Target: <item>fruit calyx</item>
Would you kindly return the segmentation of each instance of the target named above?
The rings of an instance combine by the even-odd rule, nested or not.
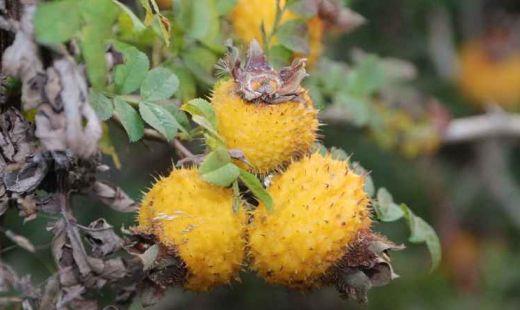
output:
[[[308,75],[305,70],[306,58],[295,59],[290,66],[284,67],[277,71],[268,63],[267,58],[259,44],[255,39],[250,43],[244,66],[242,66],[242,62],[237,48],[228,43],[228,52],[224,58],[220,60],[218,66],[220,70],[231,75],[235,82],[236,86],[236,91],[244,100],[252,102],[261,102],[269,104],[275,104],[290,101],[302,101],[301,95],[306,91],[300,85],[301,81]]]
[[[359,232],[354,242],[348,248],[344,256],[326,273],[323,282],[334,285],[342,297],[356,300],[362,303],[367,303],[367,293],[371,288],[376,287],[385,286],[398,277],[393,270],[388,252],[405,249],[403,245],[398,245],[390,241],[383,236],[368,230],[364,230]]]

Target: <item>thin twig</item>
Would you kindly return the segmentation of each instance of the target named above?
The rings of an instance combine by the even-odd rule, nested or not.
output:
[[[511,137],[520,138],[520,115],[516,114],[508,113],[501,111],[494,111],[486,114],[455,119],[451,120],[444,132],[442,136],[442,142],[445,144],[452,144],[475,141],[485,139],[497,137]],[[320,112],[320,121],[331,124],[346,124],[351,123],[343,111],[332,106]]]
[[[181,156],[185,158],[188,157],[193,157],[195,156],[187,147],[182,144],[179,139],[174,139],[171,143],[167,141],[165,137],[161,134],[155,130],[150,128],[146,128],[144,131],[144,138],[147,139],[162,142],[169,143],[177,150],[180,155]]]
[[[474,116],[457,119],[452,120],[446,130],[443,137],[443,142],[447,144],[464,142],[496,137],[515,137],[520,138],[520,115],[501,113],[489,113],[484,115]]]

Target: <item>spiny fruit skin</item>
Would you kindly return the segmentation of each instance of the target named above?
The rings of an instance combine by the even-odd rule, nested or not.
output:
[[[265,174],[290,162],[293,157],[301,155],[308,151],[315,141],[319,124],[317,117],[317,112],[307,94],[302,94],[303,102],[291,101],[274,104],[269,104],[261,102],[248,102],[235,92],[236,85],[233,79],[216,83],[211,101],[217,118],[217,129],[229,149],[240,149],[251,164],[250,170],[261,174]]]
[[[238,38],[247,43],[254,39],[263,42],[260,28],[263,21],[265,29],[269,32],[272,28],[275,21],[276,11],[276,0],[238,0],[236,5],[231,14],[231,21],[234,31]],[[324,25],[322,21],[317,17],[309,20],[307,23],[309,31],[309,55],[297,55],[308,57],[308,63],[311,67],[315,63],[321,54],[323,48],[321,40],[323,35]],[[290,11],[286,10],[281,19],[281,23],[297,18],[297,15]],[[284,5],[285,1],[281,0],[280,5]]]
[[[498,59],[494,59],[486,52],[483,41],[472,41],[465,44],[461,51],[459,59],[461,68],[459,84],[464,93],[478,104],[482,105],[491,103],[495,103],[504,107],[517,109],[520,105],[520,51],[514,51],[509,54]]]
[[[184,287],[191,290],[200,291],[206,291],[217,285],[228,283],[236,277],[243,261],[244,251],[245,213],[234,213],[232,209],[233,194],[231,190],[206,183],[199,175],[195,168],[173,170],[169,176],[160,180],[152,188],[145,197],[138,216],[140,231],[153,234],[159,240],[160,244],[175,251],[183,261],[188,271],[187,278]]]
[[[368,229],[371,225],[368,196],[364,193],[364,179],[350,170],[346,162],[332,159],[329,155],[323,156],[316,153],[291,164],[285,172],[273,178],[268,190],[274,201],[274,210],[268,211],[261,203],[255,211],[252,223],[249,230],[249,248],[252,261],[251,266],[270,283],[284,285],[291,288],[303,289],[320,285],[320,278],[343,257],[349,245],[360,231]]]

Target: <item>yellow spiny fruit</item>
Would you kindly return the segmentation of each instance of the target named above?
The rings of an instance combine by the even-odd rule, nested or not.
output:
[[[252,165],[251,170],[258,173],[265,174],[291,161],[293,157],[301,155],[308,151],[315,141],[319,124],[317,117],[317,111],[307,93],[302,94],[302,101],[288,101],[280,103],[271,104],[263,102],[249,102],[243,99],[236,91],[237,86],[233,79],[216,83],[211,101],[216,115],[218,132],[230,149],[240,149],[244,154],[246,158]]]
[[[233,194],[232,190],[212,185],[202,180],[195,168],[173,170],[169,176],[160,180],[152,188],[145,197],[139,212],[139,230],[155,235],[161,245],[175,252],[182,260],[187,270],[187,277],[184,284],[185,288],[197,291],[205,291],[219,284],[225,284],[236,278],[241,267],[244,253],[244,240],[245,216],[243,212],[238,214],[232,211]]]
[[[272,28],[275,21],[276,11],[276,0],[238,0],[236,5],[231,14],[231,21],[234,31],[238,38],[247,43],[254,39],[263,43],[260,27],[263,22],[265,29],[269,32]],[[323,35],[324,27],[319,17],[315,17],[307,22],[309,33],[309,55],[302,55],[308,58],[308,63],[312,66],[317,60],[321,54],[322,48],[321,40]],[[281,18],[281,25],[285,22],[299,17],[291,11],[286,10]],[[285,5],[285,1],[281,0],[280,3],[281,6]]]
[[[520,51],[516,50],[495,59],[487,52],[483,41],[473,41],[465,44],[460,53],[460,62],[461,70],[459,80],[459,84],[463,92],[475,102],[480,105],[495,103],[508,108],[516,108],[520,107]]]
[[[255,211],[253,221],[250,226],[249,247],[252,260],[251,266],[270,283],[283,285],[293,288],[308,288],[320,285],[321,277],[345,255],[347,249],[359,232],[369,229],[371,224],[368,197],[364,191],[364,179],[349,169],[347,162],[332,159],[330,155],[323,156],[316,153],[291,164],[285,172],[275,177],[267,190],[274,200],[274,208],[270,213],[261,203]]]

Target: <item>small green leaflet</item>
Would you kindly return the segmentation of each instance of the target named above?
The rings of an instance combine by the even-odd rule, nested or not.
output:
[[[309,53],[308,27],[304,19],[296,19],[286,22],[280,26],[276,33],[276,35],[281,45],[294,52],[305,54]]]
[[[239,178],[251,191],[257,199],[263,203],[267,210],[272,211],[274,203],[271,196],[263,186],[256,176],[240,168],[240,174]]]
[[[143,101],[139,103],[139,111],[143,120],[166,137],[167,140],[170,141],[176,136],[178,128],[176,119],[173,117],[174,116],[161,106],[150,102]]]
[[[357,63],[354,68],[348,75],[346,84],[347,86],[346,90],[355,97],[359,97],[371,95],[385,84],[385,74],[382,68],[380,59],[374,55],[368,55]]]
[[[380,188],[377,192],[377,202],[373,205],[376,212],[378,219],[384,222],[392,222],[402,218],[404,214],[399,205],[395,204],[391,195],[385,188]]]
[[[366,169],[364,167],[363,168],[359,162],[353,162],[351,166],[352,166],[353,171],[359,175],[363,175],[365,180],[365,184],[364,188],[366,193],[371,197],[373,197],[375,193],[375,187],[372,178]]]
[[[215,128],[217,124],[215,112],[214,112],[213,108],[209,102],[200,98],[196,98],[191,100],[187,103],[183,105],[181,109],[189,113],[193,116],[197,115],[202,117],[208,120],[211,125]]]
[[[129,137],[130,142],[135,142],[142,138],[144,131],[144,124],[138,112],[131,106],[126,102],[119,97],[115,97],[114,100],[115,114],[118,118],[123,126]]]
[[[190,127],[190,123],[186,114],[184,111],[180,111],[178,107],[174,104],[164,104],[166,105],[161,105],[164,109],[168,111],[174,117],[177,122],[177,127],[185,134],[189,136],[189,132],[188,130]]]
[[[112,0],[115,4],[119,6],[127,18],[129,18],[132,24],[133,30],[135,32],[140,32],[146,29],[146,27],[142,22],[127,6],[116,0]]]
[[[125,63],[115,67],[115,71],[114,78],[117,91],[122,94],[128,94],[138,89],[139,88],[149,69],[149,61],[147,56],[136,48],[132,46],[118,42],[115,44],[115,48],[123,54]]]
[[[94,25],[86,25],[81,32],[81,45],[82,51],[87,67],[87,73],[89,80],[94,88],[101,89],[105,86],[107,77],[108,69],[105,57],[106,47],[105,40],[102,38],[109,36],[108,32],[109,28],[104,28]]]
[[[151,25],[154,32],[162,38],[166,46],[169,46],[170,42],[170,23],[167,18],[160,14],[160,11],[155,0],[140,0],[141,5],[145,10],[145,19],[144,23],[147,27]]]
[[[218,148],[207,155],[204,161],[199,168],[199,172],[204,180],[212,184],[224,187],[230,186],[238,178],[240,171],[238,167],[232,163],[229,155],[227,150],[223,148]]]
[[[41,3],[38,6],[34,18],[35,33],[38,41],[45,44],[55,44],[64,42],[70,39],[78,32],[81,27],[81,22],[79,6],[79,2],[72,0],[63,0],[65,1],[60,1]]]
[[[89,102],[92,107],[95,111],[99,118],[103,121],[107,120],[113,115],[114,107],[111,99],[107,98],[106,96],[101,93],[91,89],[89,95]]]
[[[162,100],[170,98],[177,90],[179,85],[179,81],[176,75],[168,69],[159,67],[151,70],[147,73],[141,85],[140,93],[143,99],[147,101],[151,101]]]
[[[190,2],[190,26],[187,34],[192,38],[206,42],[214,42],[219,34],[219,18],[216,6],[216,2],[220,2],[222,0],[199,0]]]
[[[432,259],[431,271],[438,267],[441,259],[441,248],[439,239],[433,228],[421,218],[416,216],[405,204],[398,205],[394,203],[392,196],[386,189],[382,188],[377,191],[377,199],[373,204],[377,217],[380,221],[387,222],[392,222],[404,217],[407,221],[410,231],[409,241],[413,243],[426,243]]]
[[[427,246],[430,253],[432,262],[430,272],[436,269],[440,263],[442,256],[442,252],[439,238],[433,228],[421,218],[416,216],[405,204],[401,204],[401,208],[408,223],[410,228],[410,234],[409,241],[413,243],[421,243],[425,242]]]
[[[210,103],[205,100],[200,98],[196,98],[191,100],[187,103],[182,106],[181,109],[191,114],[193,121],[205,129],[208,134],[206,136],[206,142],[209,146],[214,147],[224,147],[225,143],[218,133],[216,127],[217,123],[216,116]]]
[[[220,16],[223,16],[227,14],[234,8],[237,1],[238,0],[218,0],[216,3],[216,7],[217,11]]]
[[[111,1],[103,0],[90,0],[88,1],[79,1],[79,8],[82,16],[85,21],[88,25],[92,25],[101,28],[106,28],[111,27],[113,23],[117,17],[118,13],[118,9],[116,5]]]

